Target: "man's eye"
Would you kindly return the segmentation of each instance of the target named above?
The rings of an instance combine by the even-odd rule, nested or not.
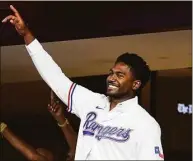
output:
[[[125,76],[122,74],[118,74],[116,75],[120,78],[123,78]]]
[[[112,75],[114,73],[110,72],[109,71],[108,75]]]

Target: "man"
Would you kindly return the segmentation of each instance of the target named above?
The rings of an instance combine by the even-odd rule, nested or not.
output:
[[[139,105],[136,94],[146,83],[148,81],[150,73],[149,68],[144,60],[135,54],[124,54],[119,57],[110,71],[107,80],[107,93],[108,97],[91,91],[81,86],[74,83],[68,78],[65,75],[47,52],[43,48],[39,42],[34,37],[24,22],[17,10],[13,6],[9,6],[14,13],[14,15],[7,16],[2,22],[6,22],[8,21],[14,25],[17,31],[24,39],[28,53],[31,57],[33,62],[39,73],[44,80],[61,100],[68,106],[67,110],[72,113],[76,114],[81,120],[76,150],[75,160],[163,160],[163,155],[161,141],[161,132],[159,124]]]

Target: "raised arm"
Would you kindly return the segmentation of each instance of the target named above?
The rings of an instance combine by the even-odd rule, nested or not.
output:
[[[26,45],[27,50],[29,53],[31,57],[33,62],[37,69],[39,73],[46,82],[53,90],[59,97],[64,94],[65,96],[63,97],[67,97],[68,93],[68,91],[73,83],[63,74],[61,70],[57,65],[52,59],[50,55],[48,55],[41,45],[34,37],[22,18],[18,11],[11,4],[10,8],[13,12],[13,15],[10,15],[6,17],[6,18],[2,20],[3,23],[8,22],[9,22],[14,25],[16,30],[24,39]],[[67,91],[65,95],[62,91],[62,94],[59,89],[63,89],[63,91]],[[62,99],[67,105],[67,99],[62,98]]]
[[[57,122],[58,125],[61,129],[68,144],[70,149],[68,155],[69,155],[69,159],[72,160],[74,159],[76,146],[77,140],[77,133],[74,131],[67,118],[65,118],[64,113],[64,108],[61,103],[58,99],[54,94],[52,90],[51,93],[51,102],[48,106],[48,110],[52,115]]]
[[[33,161],[50,161],[47,158],[37,152],[35,148],[28,144],[23,140],[17,136],[9,129],[5,123],[1,123],[0,126],[0,131],[4,138],[6,138],[7,141],[17,150],[25,156],[28,160]]]
[[[74,83],[68,78],[65,75],[60,68],[53,60],[51,56],[44,50],[42,46],[34,37],[25,24],[18,11],[12,6],[10,6],[11,10],[13,11],[14,15],[7,16],[2,22],[8,22],[8,21],[14,25],[18,33],[23,36],[25,41],[27,50],[35,66],[42,78],[54,92],[68,107],[68,111],[73,113],[77,115],[80,118],[84,110],[81,108],[85,108],[93,106],[93,104],[91,105],[92,100],[91,102],[90,100],[95,99],[97,102],[97,98],[94,97],[99,95],[91,91]]]

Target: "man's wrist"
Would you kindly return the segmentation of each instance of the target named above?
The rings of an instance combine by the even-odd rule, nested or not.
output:
[[[64,115],[58,115],[60,116],[55,116],[55,120],[60,123],[64,122],[65,120],[65,119]]]
[[[69,124],[69,122],[67,118],[64,118],[63,122],[62,120],[58,121],[58,123],[57,123],[59,127],[64,127]]]
[[[24,38],[25,44],[28,45],[35,39],[33,35],[29,29],[27,28],[26,28],[23,36]]]

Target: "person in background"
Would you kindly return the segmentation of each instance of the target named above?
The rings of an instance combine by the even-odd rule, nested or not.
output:
[[[48,150],[43,148],[37,148],[37,149],[30,145],[22,139],[14,134],[8,126],[3,122],[1,122],[0,125],[0,132],[3,137],[17,150],[22,154],[24,155],[24,157],[30,161],[54,161],[54,157],[52,153]]]
[[[24,157],[30,161],[56,161],[57,155],[58,154],[54,154],[50,151],[44,148],[37,148],[37,149],[30,145],[25,141],[13,133],[9,127],[4,122],[0,122],[0,132],[5,139],[17,150],[22,154],[24,155]],[[66,161],[72,161],[74,160],[76,144],[77,136],[76,132],[75,132],[67,119],[64,115],[63,110],[62,104],[52,91],[51,92],[51,101],[49,105],[48,103],[48,109],[49,111],[57,122],[58,125],[61,129],[67,141],[70,150],[69,151],[67,155]]]
[[[74,131],[67,118],[65,118],[64,113],[64,107],[62,106],[65,106],[54,93],[55,92],[51,91],[51,101],[49,105],[48,103],[48,110],[52,115],[55,120],[56,120],[58,125],[61,129],[68,144],[70,150],[69,151],[67,156],[67,160],[74,160],[75,154],[76,145],[77,139],[77,135],[75,131]]]

